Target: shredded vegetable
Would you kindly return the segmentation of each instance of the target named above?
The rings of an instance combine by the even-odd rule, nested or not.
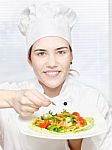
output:
[[[43,128],[47,130],[60,133],[71,132],[77,132],[87,130],[93,127],[94,125],[94,119],[91,117],[87,117],[85,118],[81,116],[80,115],[78,112],[74,112],[72,113],[68,112],[65,110],[63,110],[63,112],[56,114],[54,114],[50,111],[47,113],[39,117],[33,118],[32,121],[32,126],[35,127]]]

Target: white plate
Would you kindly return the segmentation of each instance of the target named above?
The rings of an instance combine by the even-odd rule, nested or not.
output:
[[[30,123],[31,125],[31,118],[29,119],[23,119],[19,117],[18,116],[17,122],[18,120],[18,125],[20,132],[21,132],[26,135],[35,137],[39,138],[52,139],[63,139],[61,140],[68,139],[75,139],[86,138],[95,136],[105,133],[107,129],[105,121],[100,114],[97,114],[93,116],[90,116],[94,118],[94,126],[90,129],[86,131],[82,131],[77,133],[66,133],[64,134],[52,133],[48,131],[40,130],[41,131],[36,131],[32,130],[29,126]]]

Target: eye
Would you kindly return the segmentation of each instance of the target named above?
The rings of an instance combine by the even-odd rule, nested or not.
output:
[[[65,54],[66,52],[63,50],[56,52],[61,55]]]
[[[37,53],[36,54],[36,55],[41,56],[45,56],[47,54],[44,52],[39,52]]]

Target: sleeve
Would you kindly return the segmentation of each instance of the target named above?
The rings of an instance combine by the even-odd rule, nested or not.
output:
[[[34,89],[35,87],[35,86],[32,80],[30,81],[25,81],[19,82],[15,82],[9,83],[11,82],[6,82],[0,83],[0,89],[11,90],[17,90],[30,89]]]
[[[106,134],[105,134],[101,137],[100,142],[99,150],[107,150],[105,149],[111,150],[112,148],[112,113],[108,103],[107,102],[104,97],[100,94],[99,96],[97,105],[99,110],[105,119],[105,120],[107,124],[107,130]]]
[[[107,125],[107,132],[104,134],[97,136],[89,138],[87,138],[83,139],[82,144],[81,150],[97,150],[95,149],[102,150],[112,150],[112,113],[110,109],[109,105],[105,98],[104,98],[102,94],[97,94],[99,95],[95,97],[97,97],[96,105],[100,113],[101,113],[105,120]]]
[[[17,86],[20,85],[20,83],[18,84],[15,82],[11,83],[7,82],[4,82],[0,83],[0,90],[16,90],[20,89],[21,86]],[[1,146],[3,142],[3,137],[4,133],[3,128],[4,130],[4,125],[3,116],[5,115],[4,111],[6,111],[4,109],[0,109],[0,150],[2,149],[2,146]]]
[[[99,94],[99,96],[97,98],[97,107],[100,113],[101,113],[105,120],[107,124],[107,132],[104,134],[96,137],[88,138],[83,139],[82,144],[81,150],[90,150],[90,146],[91,148],[91,150],[97,150],[95,149],[102,150],[111,150],[112,148],[112,115],[111,108],[110,108],[108,103],[103,96],[104,95]],[[70,150],[69,146],[68,145],[67,141],[65,141],[65,150]]]
[[[70,150],[69,146],[68,145],[68,141],[66,139],[65,144],[65,150]]]
[[[0,125],[0,150],[1,150],[2,140],[2,136],[1,131],[2,133],[1,128],[1,122]],[[0,115],[0,123],[1,121],[1,113]]]
[[[18,88],[17,84],[14,82],[12,83],[6,82],[2,83],[0,83],[0,89],[9,90],[15,90],[13,89],[17,90]]]
[[[1,146],[0,145],[0,150],[3,150]]]

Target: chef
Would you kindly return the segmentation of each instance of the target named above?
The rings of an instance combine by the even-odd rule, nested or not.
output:
[[[93,88],[76,81],[75,77],[76,71],[70,68],[73,58],[72,48],[71,41],[71,32],[76,20],[76,16],[75,12],[71,9],[56,3],[51,2],[43,3],[42,4],[37,2],[31,6],[23,10],[19,22],[19,29],[21,33],[25,36],[26,40],[28,59],[29,64],[32,68],[35,74],[35,79],[30,80],[19,83],[9,83],[7,82],[0,85],[0,127],[1,145],[4,150],[70,150],[110,150],[112,145],[112,118],[109,110],[109,106],[100,92]],[[85,112],[86,115],[93,114],[97,114],[103,118],[104,124],[106,127],[106,131],[99,135],[92,137],[69,140],[60,140],[41,138],[34,137],[26,135],[21,132],[18,127],[18,115],[24,118],[30,116],[35,113],[39,114],[47,112],[50,110],[52,111],[59,112],[63,110],[65,109],[71,112],[76,111],[83,113]]]

